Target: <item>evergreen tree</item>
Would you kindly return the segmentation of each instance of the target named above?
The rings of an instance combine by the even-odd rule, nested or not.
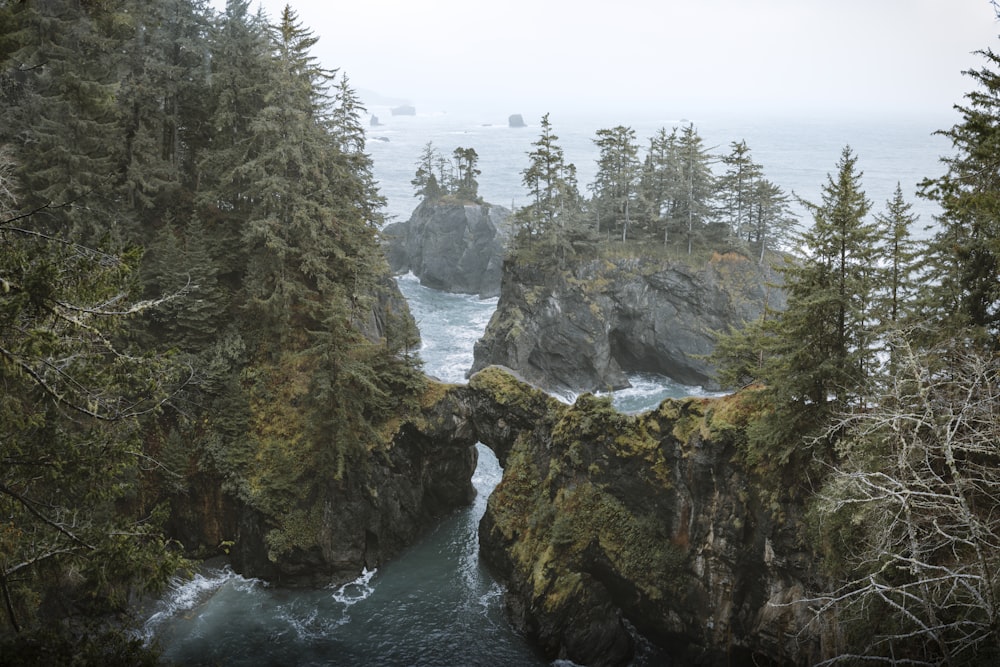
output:
[[[22,205],[29,210],[46,209],[46,215],[34,218],[36,224],[45,223],[51,230],[73,225],[92,241],[105,236],[111,231],[95,222],[113,220],[114,201],[97,195],[113,182],[115,169],[113,152],[118,130],[115,102],[117,63],[110,55],[118,52],[118,41],[110,29],[116,22],[109,18],[120,3],[110,3],[108,8],[90,8],[69,0],[52,0],[48,2],[16,3],[2,16],[7,23],[0,31],[7,35],[9,58],[5,64],[5,80],[9,83],[0,102],[0,114],[5,118],[0,128],[0,142],[21,148],[16,158],[17,176],[22,186]]]
[[[455,187],[455,195],[461,200],[479,202],[477,178],[481,173],[477,167],[478,155],[474,148],[457,147],[453,153],[458,175]]]
[[[208,111],[204,104],[209,78],[210,59],[206,39],[209,26],[204,2],[189,0],[169,0],[153,3],[130,0],[128,8],[133,34],[127,42],[129,49],[122,67],[122,82],[117,95],[125,141],[121,144],[120,167],[123,177],[126,203],[157,223],[156,218],[174,211],[183,218],[191,212],[175,210],[188,200],[181,195],[183,178],[193,173],[198,151],[206,142],[208,131]]]
[[[669,224],[674,215],[674,209],[680,197],[678,188],[682,181],[677,151],[677,133],[675,128],[668,136],[665,128],[660,128],[650,140],[650,145],[643,163],[640,184],[640,200],[644,207],[652,232],[662,237],[664,245],[669,242]]]
[[[754,217],[758,209],[754,204],[755,196],[767,192],[758,189],[758,184],[763,177],[763,168],[752,160],[750,150],[745,141],[730,143],[731,152],[721,158],[726,169],[717,184],[720,203],[719,212],[724,221],[729,225],[733,235],[750,243],[755,232],[759,232],[760,228]]]
[[[541,121],[541,136],[531,145],[535,148],[528,153],[530,163],[522,172],[522,182],[528,192],[529,203],[514,214],[521,234],[529,244],[533,237],[544,237],[550,241],[548,251],[563,260],[568,252],[572,250],[571,239],[580,218],[581,206],[574,165],[565,163],[563,149],[558,143],[558,137],[552,130],[549,115],[545,114]]]
[[[764,263],[766,250],[780,251],[783,245],[791,236],[797,220],[791,211],[789,198],[781,188],[766,178],[761,178],[754,183],[750,204],[752,210],[750,227],[747,231],[747,239],[760,264]]]
[[[240,289],[247,261],[241,239],[245,222],[259,203],[259,192],[255,189],[254,176],[244,165],[256,159],[258,148],[255,144],[255,125],[266,104],[275,75],[267,24],[262,14],[250,14],[248,0],[227,0],[225,11],[215,19],[210,31],[211,72],[209,89],[203,101],[209,114],[209,125],[212,129],[211,141],[199,151],[195,171],[198,175],[193,197],[208,228],[211,252],[217,263],[220,279],[232,290]]]
[[[744,330],[721,337],[716,357],[725,379],[763,382],[762,401],[768,406],[765,416],[751,429],[750,461],[784,464],[792,457],[805,439],[820,434],[830,415],[857,404],[866,393],[867,373],[874,368],[873,320],[871,299],[876,233],[875,226],[865,221],[870,205],[863,192],[854,154],[848,146],[842,153],[836,176],[828,177],[820,204],[805,203],[813,215],[813,226],[801,234],[802,256],[779,267],[787,297],[787,308]],[[830,440],[816,439],[827,444],[822,456],[830,456]]]
[[[636,201],[640,171],[638,157],[638,146],[635,141],[635,131],[622,125],[609,129],[601,129],[597,131],[594,141],[599,150],[597,175],[590,188],[594,194],[594,204],[598,217],[597,229],[600,234],[602,225],[609,232],[620,230],[622,242],[627,239],[631,220]]]
[[[881,241],[880,253],[885,263],[878,275],[876,318],[884,330],[899,328],[907,316],[907,311],[912,308],[917,294],[917,259],[919,255],[918,245],[910,232],[918,217],[911,212],[912,206],[904,200],[901,187],[898,183],[893,196],[886,204],[885,211],[874,216]]]
[[[681,224],[686,231],[687,253],[691,254],[694,243],[704,229],[713,218],[713,210],[712,199],[716,190],[715,179],[711,169],[712,158],[708,150],[703,145],[703,141],[692,124],[688,124],[681,131],[676,144],[676,157],[680,179],[677,188],[676,202],[673,208],[674,221]]]
[[[421,197],[423,201],[435,202],[444,194],[435,172],[437,167],[439,154],[434,147],[433,142],[429,141],[424,147],[418,160],[416,173],[411,182],[414,188],[414,196]]]
[[[966,95],[967,104],[955,106],[962,119],[949,130],[939,132],[951,141],[955,154],[942,160],[947,170],[943,176],[922,182],[922,195],[941,206],[942,212],[938,219],[939,229],[930,245],[926,272],[933,281],[929,315],[942,323],[939,329],[944,336],[953,336],[958,330],[968,330],[994,348],[1000,345],[1000,171],[996,168],[1000,142],[1000,57],[991,50],[979,52],[987,62],[981,69],[966,71],[978,87]]]
[[[81,633],[97,632],[101,614],[125,609],[131,592],[160,588],[178,565],[161,535],[162,511],[147,504],[135,484],[149,460],[144,454],[139,418],[160,408],[183,377],[167,360],[130,346],[126,335],[136,316],[157,304],[133,299],[130,293],[137,254],[118,255],[74,241],[68,230],[40,231],[46,226],[34,224],[40,213],[23,210],[10,196],[16,191],[13,177],[0,192],[0,369],[0,511],[0,597],[4,608],[0,645],[13,633],[30,645],[37,632],[72,632],[54,621],[73,616]],[[1,648],[5,656],[20,650],[16,643]],[[1,164],[0,174],[9,174],[8,164]]]

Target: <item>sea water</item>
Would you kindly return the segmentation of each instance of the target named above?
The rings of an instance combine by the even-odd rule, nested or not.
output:
[[[707,151],[716,158],[730,153],[732,142],[746,141],[753,160],[762,166],[764,175],[792,198],[792,210],[808,225],[807,212],[797,199],[818,204],[828,175],[834,174],[843,149],[849,146],[858,159],[856,168],[862,172],[862,187],[873,206],[873,214],[882,211],[898,185],[920,219],[917,231],[931,222],[939,207],[917,195],[921,181],[944,174],[940,158],[950,153],[950,141],[936,133],[949,128],[957,118],[948,105],[942,105],[941,114],[843,119],[835,117],[749,117],[730,110],[688,118],[673,114],[582,115],[568,119],[550,115],[551,128],[564,152],[565,161],[576,166],[581,194],[587,196],[597,170],[596,130],[622,125],[634,130],[641,157],[650,140],[661,127],[668,131],[693,123]],[[390,221],[406,221],[417,203],[412,185],[420,155],[429,142],[442,157],[450,158],[456,148],[474,148],[479,156],[479,193],[486,202],[511,208],[527,203],[522,173],[529,165],[528,154],[540,136],[539,118],[525,118],[527,127],[509,128],[505,119],[485,114],[431,112],[410,116],[391,116],[387,110],[377,110],[381,125],[369,129],[367,148],[374,161],[374,171],[387,202],[386,213]],[[718,176],[725,169],[717,158],[712,168]]]
[[[444,518],[428,535],[398,558],[375,571],[361,571],[353,582],[315,590],[287,590],[236,575],[225,564],[207,565],[192,579],[177,581],[151,612],[144,628],[148,639],[160,643],[167,661],[188,665],[525,665],[545,663],[511,627],[503,614],[502,589],[479,560],[477,528],[489,494],[503,473],[491,451],[479,445],[479,463],[472,481],[478,493],[473,504]],[[931,222],[935,206],[911,196],[921,179],[941,174],[939,159],[948,145],[932,132],[947,126],[941,119],[891,119],[884,121],[809,121],[753,122],[740,118],[726,120],[692,119],[709,148],[745,139],[770,180],[808,200],[816,202],[827,174],[833,171],[841,149],[849,143],[858,155],[867,193],[878,209],[899,183],[924,222]],[[480,156],[480,193],[491,203],[516,206],[524,200],[519,180],[538,127],[507,128],[505,118],[456,118],[443,113],[394,118],[384,113],[382,126],[371,129],[369,147],[390,217],[405,220],[416,203],[409,182],[422,149],[429,140],[446,156],[458,147],[474,147]],[[423,287],[411,274],[397,280],[422,333],[421,355],[426,373],[448,382],[462,382],[472,363],[472,349],[495,309],[497,300],[443,293]],[[577,164],[582,186],[593,176],[593,131],[620,124],[633,126],[640,138],[651,136],[659,126],[675,127],[688,119],[598,119],[571,123],[552,117],[553,128],[565,150],[567,160]],[[661,376],[637,373],[629,377],[633,386],[612,396],[621,411],[638,412],[655,407],[663,398],[705,393],[700,388],[681,386]],[[635,665],[658,664],[662,660],[650,645],[641,642]]]

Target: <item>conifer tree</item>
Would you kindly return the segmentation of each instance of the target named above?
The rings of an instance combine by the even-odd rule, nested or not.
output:
[[[199,150],[206,142],[209,106],[205,104],[211,66],[206,37],[210,26],[203,2],[190,0],[169,0],[153,3],[130,0],[128,7],[132,34],[127,42],[129,48],[122,66],[122,82],[117,95],[125,141],[121,145],[120,160],[126,204],[151,219],[150,226],[157,224],[155,218],[165,215],[187,199],[181,195],[182,179],[193,173]],[[183,218],[188,211],[176,211]]]
[[[0,618],[0,652],[7,658],[38,642],[38,631],[74,646],[72,632],[97,633],[101,615],[126,609],[130,592],[161,588],[179,563],[162,536],[163,511],[148,505],[135,484],[150,459],[144,454],[139,418],[159,409],[185,378],[169,360],[130,345],[127,333],[138,315],[158,304],[136,299],[131,292],[138,254],[117,254],[75,241],[69,230],[48,231],[45,224],[34,224],[41,212],[24,209],[14,197],[19,190],[9,162],[12,152],[0,151],[0,289],[0,452]],[[59,624],[63,616],[76,618],[73,627]]]
[[[917,273],[918,245],[910,232],[917,219],[910,204],[905,201],[901,187],[898,183],[893,195],[886,203],[885,210],[875,216],[881,243],[880,253],[885,263],[879,274],[876,307],[877,319],[883,330],[899,328],[907,316],[907,311],[913,308],[917,292]]]
[[[620,230],[622,242],[627,239],[637,195],[640,167],[634,129],[623,126],[617,126],[613,128],[598,130],[594,142],[599,150],[597,175],[590,188],[594,194],[594,205],[599,218],[597,227],[599,234],[603,226],[609,232]]]
[[[865,219],[871,206],[861,187],[861,174],[856,169],[856,156],[846,146],[837,165],[837,175],[828,177],[820,204],[804,202],[813,215],[813,225],[801,234],[802,255],[780,267],[788,307],[741,331],[721,337],[716,357],[727,381],[758,381],[766,386],[760,397],[769,407],[764,418],[751,429],[750,460],[783,464],[789,460],[808,437],[820,433],[830,415],[855,405],[866,392],[867,373],[874,368],[873,308],[870,298],[875,260],[876,227]],[[819,438],[814,442],[825,443],[821,456],[830,457],[832,442]]]
[[[922,195],[940,205],[943,213],[937,219],[939,228],[930,245],[926,273],[931,279],[932,298],[929,315],[941,323],[939,329],[944,336],[953,336],[959,331],[967,331],[995,349],[1000,345],[1000,171],[996,168],[1000,137],[1000,57],[992,49],[979,52],[987,63],[982,68],[965,72],[976,83],[976,89],[966,95],[967,103],[955,106],[962,118],[954,127],[940,133],[951,141],[955,154],[942,160],[946,168],[945,175],[921,183]]]
[[[691,254],[693,246],[699,234],[714,217],[712,200],[716,191],[715,178],[711,169],[712,158],[693,124],[689,124],[681,130],[677,140],[676,156],[680,180],[677,186],[677,203],[674,207],[674,220],[680,223],[686,231],[687,253]]]
[[[456,169],[458,173],[455,190],[455,195],[461,200],[479,202],[477,177],[482,172],[477,168],[478,160],[478,155],[474,148],[467,148],[459,147],[454,150],[453,155],[455,159]]]
[[[439,155],[432,142],[428,141],[424,147],[418,160],[415,175],[411,182],[414,188],[414,196],[421,197],[423,201],[435,202],[444,194],[435,172]]]
[[[545,237],[548,241],[547,250],[562,260],[572,249],[570,240],[580,219],[580,198],[577,186],[574,165],[565,163],[563,148],[558,144],[558,136],[553,132],[548,113],[541,119],[541,136],[531,145],[535,148],[528,153],[529,165],[522,172],[522,182],[528,192],[529,203],[515,213],[515,219],[525,240],[530,243],[533,237]]]
[[[797,221],[790,208],[790,200],[780,187],[766,178],[761,178],[754,184],[750,205],[752,210],[750,227],[747,231],[747,239],[755,253],[759,263],[763,264],[767,250],[779,251],[784,243],[790,238]]]
[[[761,193],[756,186],[763,177],[763,168],[752,160],[750,150],[745,141],[730,143],[731,152],[721,158],[726,170],[717,183],[720,202],[719,212],[725,222],[729,224],[732,234],[738,238],[745,239],[747,243],[751,243],[751,237],[760,229],[753,217],[757,211],[753,201],[756,194]]]
[[[9,25],[2,26],[11,49],[5,78],[10,85],[0,101],[0,114],[5,120],[0,126],[0,142],[27,149],[16,156],[18,178],[22,186],[22,205],[29,209],[46,208],[46,215],[35,217],[35,224],[48,224],[53,230],[72,224],[91,241],[109,235],[96,221],[113,219],[113,200],[96,195],[115,181],[114,149],[118,128],[114,101],[118,63],[110,56],[119,50],[105,18],[117,7],[89,10],[80,3],[67,0],[54,0],[42,3],[17,3],[3,16]]]
[[[643,162],[640,184],[640,198],[652,231],[661,237],[664,244],[668,244],[670,223],[674,215],[674,209],[680,197],[678,188],[682,180],[677,153],[677,135],[676,128],[668,135],[665,128],[660,128],[650,140],[650,145]]]

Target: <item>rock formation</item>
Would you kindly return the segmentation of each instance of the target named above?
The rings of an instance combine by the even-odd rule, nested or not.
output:
[[[525,123],[521,114],[511,114],[508,119],[508,124],[510,128],[522,128],[526,127],[526,123]]]
[[[417,412],[396,422],[385,434],[385,445],[340,481],[329,480],[321,505],[321,536],[315,549],[272,560],[267,557],[266,520],[225,494],[203,494],[186,515],[192,523],[200,516],[209,539],[233,539],[232,558],[236,571],[285,583],[322,583],[353,578],[363,566],[374,567],[398,554],[440,515],[471,500],[476,441],[494,449],[505,476],[491,496],[479,529],[482,557],[506,584],[505,602],[513,621],[550,661],[561,658],[588,665],[626,665],[634,651],[634,629],[661,648],[674,665],[806,665],[826,656],[799,598],[814,575],[815,560],[804,535],[802,501],[786,488],[769,487],[741,462],[738,445],[750,408],[739,395],[716,399],[667,400],[648,414],[630,416],[616,412],[607,399],[583,395],[572,405],[565,405],[503,368],[492,367],[475,374],[465,386],[430,382]]]
[[[408,221],[388,225],[382,230],[383,241],[390,267],[395,274],[413,271],[423,285],[444,291],[474,294],[484,297],[496,296],[499,292],[506,235],[505,223],[510,213],[508,209],[495,205],[424,201],[416,208]]]
[[[666,400],[657,410],[636,417],[617,413],[607,400],[585,394],[572,407],[557,402],[495,367],[471,377],[466,399],[479,439],[503,453],[504,478],[491,497],[480,527],[481,555],[508,583],[507,605],[515,622],[550,659],[563,658],[587,665],[622,665],[630,659],[633,643],[626,621],[663,649],[675,665],[813,664],[821,647],[806,625],[810,617],[802,604],[803,586],[814,574],[812,554],[804,539],[800,503],[785,490],[769,488],[739,463],[736,446],[747,409],[739,395],[717,399]],[[511,415],[510,420],[487,414],[486,405]]]
[[[506,265],[498,307],[482,339],[476,343],[472,373],[495,363],[515,369],[530,382],[554,392],[579,392],[627,388],[627,371],[657,372],[684,384],[712,386],[713,369],[705,357],[714,347],[715,333],[757,318],[766,305],[781,307],[784,295],[767,285],[769,277],[754,262],[739,254],[713,255],[712,259],[701,265],[630,258],[611,260],[599,259],[577,265],[571,271],[559,273],[542,266]]]
[[[222,543],[230,544],[229,555],[234,570],[246,576],[262,578],[283,585],[326,585],[333,581],[348,581],[355,578],[363,567],[376,568],[395,557],[445,514],[472,501],[476,492],[470,481],[476,465],[476,435],[464,419],[456,418],[455,402],[439,400],[448,388],[433,382],[427,394],[427,406],[417,417],[396,423],[397,430],[387,435],[384,448],[371,452],[370,461],[356,461],[341,480],[327,479],[314,505],[303,509],[316,520],[309,525],[316,533],[316,547],[272,558],[266,536],[273,525],[270,518],[227,491],[224,481],[200,474],[187,493],[173,499],[171,533],[191,549],[200,545],[210,555]]]

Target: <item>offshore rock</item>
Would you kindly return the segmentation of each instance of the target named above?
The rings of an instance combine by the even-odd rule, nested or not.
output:
[[[441,201],[433,202],[424,201],[414,210],[408,222],[389,224],[382,230],[383,244],[391,270],[397,274],[412,271],[423,285],[443,291],[472,294],[484,297],[498,296],[507,234],[506,222],[511,212],[502,206]]]
[[[715,333],[756,319],[765,307],[783,308],[784,294],[768,285],[773,277],[742,254],[715,254],[703,265],[638,258],[590,260],[562,273],[538,265],[505,264],[498,306],[482,338],[476,344],[472,373],[495,363],[513,368],[534,384],[559,394],[619,389],[629,386],[626,374],[633,371],[657,373],[689,385],[713,386],[714,369],[704,357],[714,350]]]
[[[736,448],[749,408],[741,395],[715,399],[665,400],[656,411],[632,416],[616,412],[607,399],[586,395],[565,406],[495,366],[471,377],[464,401],[481,442],[504,451],[504,477],[490,498],[480,526],[481,556],[507,584],[506,605],[514,622],[550,660],[567,659],[579,664],[616,666],[628,663],[634,651],[628,623],[661,648],[673,665],[814,665],[821,653],[820,642],[807,624],[811,617],[801,600],[805,584],[813,577],[814,557],[803,534],[802,503],[786,490],[771,488],[740,464]],[[510,414],[506,428],[489,426],[491,419],[475,418],[487,405],[498,414]]]

